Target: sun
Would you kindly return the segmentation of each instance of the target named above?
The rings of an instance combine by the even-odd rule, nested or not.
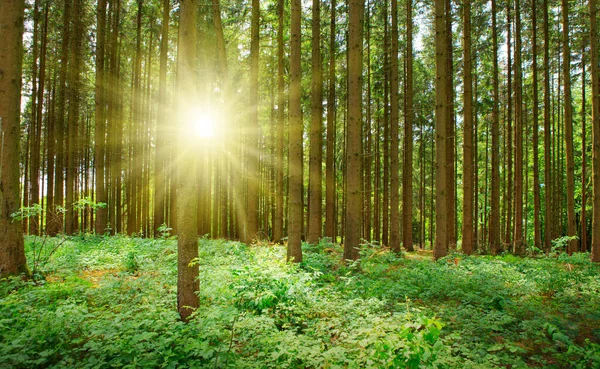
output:
[[[215,136],[217,127],[216,119],[214,114],[210,111],[205,111],[198,109],[191,109],[188,113],[187,120],[187,124],[192,132],[197,136],[201,138],[210,138]]]

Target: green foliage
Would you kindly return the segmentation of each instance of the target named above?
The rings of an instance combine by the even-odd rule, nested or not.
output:
[[[453,254],[436,262],[409,254],[399,255],[377,245],[363,245],[359,261],[347,264],[341,262],[342,248],[326,239],[315,245],[305,245],[304,263],[298,265],[285,263],[285,248],[277,246],[249,247],[239,242],[199,240],[200,296],[201,305],[188,325],[179,321],[175,308],[177,246],[173,240],[152,240],[137,238],[82,235],[68,239],[42,269],[47,279],[33,282],[12,278],[0,282],[0,367],[21,368],[60,367],[103,368],[117,367],[282,368],[454,368],[551,367],[600,368],[600,314],[597,309],[600,293],[600,269],[584,254],[525,259],[507,255],[496,257]],[[27,239],[28,256],[34,247]]]

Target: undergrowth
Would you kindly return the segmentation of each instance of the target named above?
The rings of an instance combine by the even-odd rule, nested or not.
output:
[[[285,249],[280,246],[247,246],[238,242],[199,240],[200,306],[190,324],[179,322],[176,310],[176,241],[168,239],[152,240],[122,237],[83,236],[70,238],[42,268],[43,277],[31,283],[15,278],[0,282],[0,368],[108,368],[112,367],[169,368],[510,368],[540,367],[557,368],[600,368],[600,269],[584,254],[526,259],[505,255],[499,257],[451,255],[437,262],[412,254],[398,255],[376,245],[364,245],[357,262],[341,263],[342,248],[325,240],[316,245],[304,245],[304,262],[298,265],[285,263]]]

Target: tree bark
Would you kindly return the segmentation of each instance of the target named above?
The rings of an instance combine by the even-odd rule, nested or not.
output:
[[[596,0],[589,0],[590,24],[590,40],[591,44],[590,51],[592,90],[592,154],[593,158],[592,162],[593,194],[592,235],[592,245],[591,260],[594,262],[600,262],[600,75],[598,71],[598,44],[597,15]]]
[[[364,0],[349,0],[348,75],[348,113],[347,136],[347,202],[345,216],[344,252],[343,259],[348,260],[354,260],[358,258],[358,248],[360,243],[362,195],[361,188],[362,156],[361,147],[362,108],[362,59]]]
[[[533,150],[533,171],[534,193],[534,246],[539,249],[542,247],[540,215],[541,211],[540,184],[539,173],[539,115],[538,78],[537,49],[537,0],[532,0],[532,52],[533,56],[532,65],[533,91],[533,104],[532,108],[533,122],[533,136],[532,140]]]
[[[471,6],[470,1],[465,1],[463,5],[463,17],[464,33],[463,37],[464,67],[463,74],[464,72],[464,117],[463,121],[464,129],[463,160],[463,214],[462,237],[462,249],[464,253],[468,255],[472,254],[474,241],[473,223],[474,187],[474,170],[473,166],[474,162],[473,143],[473,126],[472,65],[471,36]]]
[[[303,135],[301,103],[301,0],[291,0],[291,40],[290,69],[289,130],[289,202],[287,259],[297,263],[302,262],[302,251],[301,246],[302,230],[303,198],[302,200],[303,180],[302,176],[303,166]]]
[[[29,274],[24,249],[24,243],[21,222],[11,218],[11,215],[20,209],[19,161],[21,82],[23,50],[22,42],[24,19],[24,0],[5,0],[0,5],[0,28],[2,32],[2,41],[0,45],[0,208],[0,277],[22,273]]]
[[[400,227],[399,206],[399,112],[398,94],[399,84],[398,47],[398,17],[397,0],[391,0],[391,16],[392,20],[391,39],[390,72],[390,173],[390,233],[389,245],[391,249],[396,252],[400,252],[400,238],[399,231]]]
[[[188,321],[192,313],[199,305],[199,299],[197,295],[199,288],[199,283],[197,279],[199,270],[197,263],[190,265],[192,261],[198,257],[197,219],[198,193],[196,187],[197,166],[193,155],[185,155],[177,164],[177,188],[179,200],[177,204],[178,244],[178,281],[177,304],[179,314],[184,321]],[[185,125],[185,111],[195,104],[196,89],[195,76],[196,52],[196,13],[197,5],[196,0],[181,0],[178,49],[178,76],[177,81],[180,105],[180,117],[177,129],[180,152],[193,151],[195,143],[193,137],[189,134],[188,129]]]
[[[96,171],[96,202],[107,204],[108,200],[105,183],[105,140],[106,130],[105,126],[106,122],[105,115],[105,90],[104,86],[105,82],[104,76],[105,54],[105,34],[106,12],[106,0],[99,0],[97,8],[97,32],[96,37],[97,41],[96,54],[95,102],[95,158],[94,162]],[[107,208],[98,208],[96,215],[96,219],[95,230],[96,234],[104,234],[107,224]]]
[[[317,243],[321,237],[322,217],[322,148],[323,144],[322,131],[322,117],[323,111],[322,94],[322,68],[320,47],[321,42],[320,31],[320,24],[321,20],[320,13],[320,0],[313,0],[312,15],[312,75],[311,98],[311,117],[310,140],[309,184],[309,222],[307,242],[313,244]]]
[[[499,124],[499,111],[498,52],[497,17],[497,7],[496,0],[491,0],[492,14],[493,61],[493,100],[492,123],[492,161],[491,165],[492,169],[491,194],[489,234],[490,252],[494,255],[500,251],[500,180],[499,166],[500,164]]]
[[[514,210],[514,247],[513,252],[517,255],[523,255],[525,251],[523,228],[523,167],[524,163],[523,156],[523,106],[522,79],[521,50],[522,46],[521,39],[521,23],[520,0],[515,0],[515,18],[516,23],[515,34],[515,126],[515,174],[514,195],[515,199]]]

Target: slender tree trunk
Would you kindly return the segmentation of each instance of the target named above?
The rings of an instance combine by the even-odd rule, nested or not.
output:
[[[95,158],[94,162],[96,170],[96,201],[107,204],[108,200],[105,184],[105,165],[104,161],[105,149],[105,84],[104,74],[105,56],[105,34],[106,12],[106,0],[99,0],[97,8],[97,28],[96,67],[95,90]],[[99,208],[97,211],[95,228],[96,234],[104,234],[107,224],[107,208]]]
[[[20,209],[19,163],[21,82],[23,50],[22,42],[24,19],[24,0],[5,0],[0,6],[0,28],[2,32],[2,41],[0,45],[0,86],[0,251],[0,277],[22,273],[29,274],[25,254],[21,221],[11,219],[11,215]]]
[[[550,81],[549,58],[550,41],[549,34],[549,29],[548,0],[543,0],[544,22],[543,28],[544,36],[544,60],[542,68],[544,72],[544,164],[544,172],[545,176],[544,180],[545,188],[545,211],[544,248],[546,252],[550,251],[552,232],[552,192],[551,171],[552,173],[551,160],[551,127],[550,104]]]
[[[581,252],[587,252],[587,221],[586,216],[587,194],[586,178],[587,166],[587,160],[586,149],[587,145],[586,134],[586,82],[585,55],[585,46],[582,46],[581,58],[582,70],[582,84],[581,82],[582,87],[581,91],[582,95],[581,104],[581,158],[582,162],[581,167],[581,203],[580,226],[581,227],[580,238]]]
[[[276,196],[275,215],[273,228],[273,238],[275,242],[281,242],[283,235],[284,205],[284,135],[285,113],[285,95],[284,72],[284,6],[285,0],[278,0],[278,19],[277,42],[277,60],[278,66],[277,83],[278,87],[277,118],[277,159],[276,182]]]
[[[197,220],[198,193],[196,189],[196,172],[197,166],[193,157],[186,155],[183,159],[178,161],[177,170],[178,179],[177,183],[178,199],[177,209],[178,239],[178,282],[177,305],[179,314],[184,321],[189,320],[190,316],[199,305],[199,299],[196,293],[199,289],[198,274],[198,263],[189,264],[198,257]],[[196,54],[196,14],[197,5],[196,0],[181,0],[179,28],[178,55],[178,76],[177,81],[179,96],[180,110],[184,110],[193,105],[196,94],[195,72]],[[190,135],[184,123],[185,115],[180,113],[180,118],[177,129],[178,135],[178,145],[182,151],[192,150],[195,146],[193,135]]]
[[[597,15],[596,0],[589,0],[590,24],[590,42],[591,44],[590,51],[592,89],[592,158],[593,199],[592,230],[592,247],[591,260],[595,262],[600,262],[600,75],[598,69],[598,44]]]
[[[513,74],[513,65],[512,34],[513,25],[511,17],[512,5],[511,0],[508,0],[508,5],[506,10],[507,16],[507,37],[506,41],[507,45],[507,95],[506,99],[507,103],[506,122],[505,128],[506,132],[506,142],[505,140],[506,154],[505,158],[506,174],[505,201],[505,236],[504,241],[505,245],[512,245],[513,229],[512,225],[513,209],[514,202],[513,197],[514,193],[513,152],[514,147],[513,134],[513,84],[512,80]]]
[[[523,255],[525,251],[524,247],[523,220],[523,167],[524,163],[523,158],[523,111],[522,76],[521,53],[522,46],[521,39],[521,17],[520,0],[515,0],[515,20],[516,24],[515,31],[515,129],[515,175],[514,194],[515,198],[514,211],[514,247],[513,252],[517,255]]]
[[[403,196],[403,200],[402,204],[403,208],[403,246],[408,251],[414,251],[413,244],[412,219],[413,219],[413,156],[413,127],[414,121],[413,92],[413,11],[412,0],[406,0],[407,22],[406,81],[405,83],[406,91],[405,126],[404,137],[404,153]]]
[[[163,0],[163,14],[161,28],[160,62],[159,79],[158,104],[158,115],[156,133],[155,164],[155,178],[154,207],[153,211],[154,223],[153,231],[155,237],[159,235],[158,228],[165,223],[166,183],[166,171],[168,167],[166,159],[166,152],[167,116],[167,104],[166,87],[168,47],[170,8],[170,0]]]
[[[465,254],[470,255],[473,251],[474,236],[473,227],[474,181],[473,166],[474,162],[473,143],[473,120],[472,71],[471,32],[471,5],[469,1],[463,3],[463,11],[464,37],[463,41],[464,63],[464,117],[463,121],[464,129],[463,160],[463,214],[462,237],[462,249]]]
[[[499,163],[500,146],[499,111],[498,52],[497,17],[497,7],[496,0],[491,0],[492,14],[493,61],[493,100],[492,123],[492,160],[491,164],[492,170],[491,196],[489,234],[490,252],[494,255],[500,251],[500,182]]]
[[[258,95],[259,83],[258,79],[259,65],[259,35],[260,5],[259,0],[252,0],[251,43],[250,57],[251,61],[250,72],[250,105],[249,122],[250,126],[247,132],[248,155],[247,164],[248,181],[247,206],[247,216],[246,214],[247,227],[242,240],[246,242],[250,242],[256,239],[258,231],[259,189],[259,180],[260,176],[259,165],[259,137],[258,114]]]
[[[456,215],[456,168],[455,141],[454,97],[453,52],[452,25],[452,0],[446,0],[445,9],[445,24],[446,30],[445,35],[446,39],[445,46],[447,48],[445,56],[447,64],[445,78],[447,85],[445,92],[447,101],[446,104],[446,117],[447,121],[446,128],[446,162],[447,180],[446,178],[447,192],[447,224],[448,246],[453,249],[456,247],[457,235],[456,224],[457,226]]]
[[[566,152],[567,200],[567,235],[574,238],[569,241],[567,249],[569,255],[577,251],[577,234],[576,225],[575,202],[574,195],[575,189],[574,166],[573,131],[573,111],[571,93],[571,78],[570,67],[571,57],[570,53],[569,24],[569,9],[568,0],[562,0],[563,42],[563,72],[564,86],[563,90],[564,98],[564,123],[565,127],[564,134]]]
[[[541,232],[541,223],[540,219],[541,209],[540,186],[539,171],[539,112],[538,103],[539,105],[538,88],[537,39],[537,10],[538,0],[532,0],[532,52],[533,56],[532,65],[533,91],[533,102],[532,106],[533,124],[533,136],[532,140],[533,150],[533,171],[534,193],[534,246],[541,249],[542,245]]]
[[[323,112],[322,95],[322,68],[320,47],[321,42],[320,31],[320,24],[321,20],[320,13],[320,0],[313,0],[312,13],[312,75],[311,98],[311,113],[310,146],[309,181],[309,207],[310,205],[308,235],[307,242],[313,244],[317,243],[321,237],[322,209],[322,148],[323,144],[322,131],[322,116]]]
[[[435,36],[436,58],[436,109],[435,113],[436,123],[435,128],[436,144],[436,227],[435,246],[433,252],[434,260],[446,255],[448,250],[449,235],[448,204],[449,174],[451,174],[447,167],[447,148],[448,142],[447,137],[449,120],[448,115],[447,66],[448,68],[447,52],[448,52],[446,31],[447,13],[445,8],[446,0],[435,0]]]
[[[290,66],[289,133],[289,195],[288,236],[287,259],[297,263],[302,262],[302,251],[301,247],[303,202],[302,196],[303,184],[302,172],[303,166],[303,136],[301,102],[301,0],[291,0],[291,43]]]
[[[392,20],[391,39],[390,72],[390,165],[390,233],[389,245],[392,250],[396,252],[400,252],[400,238],[399,231],[400,227],[399,206],[399,141],[398,137],[399,131],[399,106],[398,99],[399,77],[398,54],[398,22],[397,18],[398,11],[397,4],[397,0],[391,0],[391,16]]]
[[[358,249],[360,241],[361,227],[361,214],[362,200],[361,183],[362,161],[361,154],[362,104],[362,60],[364,0],[349,0],[348,77],[348,114],[347,137],[347,204],[345,213],[344,260],[354,260],[358,258]],[[393,226],[398,227],[398,222]]]

